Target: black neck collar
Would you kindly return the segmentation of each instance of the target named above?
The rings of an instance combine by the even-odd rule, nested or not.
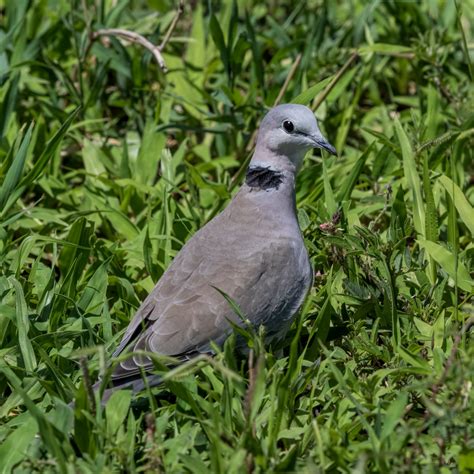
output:
[[[284,177],[282,172],[280,171],[270,169],[270,167],[252,166],[247,171],[245,180],[246,184],[252,188],[261,189],[263,190],[276,189],[278,190],[279,186],[283,181]]]

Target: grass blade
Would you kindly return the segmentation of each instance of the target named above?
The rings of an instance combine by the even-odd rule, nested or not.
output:
[[[437,243],[421,239],[416,240],[420,246],[426,250],[427,254],[435,260],[457,284],[460,288],[469,293],[474,292],[474,280],[472,280],[466,268],[461,261],[456,262],[457,260],[456,255],[452,253],[444,247]]]
[[[12,163],[7,172],[4,180],[0,189],[0,209],[2,209],[2,215],[5,211],[5,204],[10,196],[17,188],[17,186],[21,178],[27,156],[28,148],[30,144],[33,128],[33,124],[30,124],[24,136],[21,133],[17,139],[20,144],[17,152],[12,161]],[[11,153],[17,147],[13,146],[10,151]]]
[[[37,365],[35,354],[30,340],[28,336],[30,328],[29,317],[25,298],[21,284],[14,278],[10,276],[9,281],[15,292],[17,312],[16,313],[17,317],[18,341],[20,350],[26,370],[29,372],[33,372]]]
[[[452,181],[449,177],[442,175],[438,179],[450,197],[459,214],[459,216],[463,222],[469,230],[472,236],[474,236],[474,209],[469,202],[462,191],[457,184]]]
[[[52,158],[72,123],[79,113],[82,108],[77,108],[69,115],[60,128],[48,142],[45,148],[31,170],[21,182],[21,186],[27,186],[40,177],[48,163]]]
[[[408,187],[411,193],[413,203],[412,205],[413,217],[415,229],[419,235],[425,237],[425,215],[421,190],[421,186],[413,151],[405,131],[397,118],[395,120],[395,129],[400,143],[402,155],[404,172],[407,182]]]

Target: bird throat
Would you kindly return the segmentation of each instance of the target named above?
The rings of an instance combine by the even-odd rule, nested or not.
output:
[[[245,182],[248,186],[255,189],[267,190],[274,189],[278,190],[279,186],[284,181],[284,176],[281,171],[273,170],[268,167],[256,166],[252,166],[247,170]]]

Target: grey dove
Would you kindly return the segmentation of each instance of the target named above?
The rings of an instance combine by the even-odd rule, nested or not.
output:
[[[278,106],[270,110],[261,122],[254,153],[247,172],[245,182],[225,209],[196,233],[182,248],[134,316],[113,356],[135,351],[144,351],[185,359],[200,353],[211,353],[211,340],[220,346],[232,331],[231,321],[239,326],[242,322],[221,292],[229,296],[255,327],[264,325],[269,338],[277,338],[283,335],[303,302],[312,282],[312,270],[297,219],[295,197],[295,178],[306,152],[312,148],[322,148],[333,154],[337,152],[321,134],[315,116],[309,108],[299,105],[288,104]],[[130,387],[137,391],[143,388],[142,373],[154,369],[151,359],[142,355],[132,355],[116,365],[111,376],[111,383],[115,388]],[[148,382],[153,385],[160,379],[151,375]]]

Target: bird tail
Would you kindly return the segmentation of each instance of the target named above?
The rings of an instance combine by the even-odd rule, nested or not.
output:
[[[102,393],[101,398],[101,403],[104,407],[112,395],[112,394],[119,390],[132,390],[133,395],[145,390],[147,387],[150,388],[158,386],[162,383],[162,377],[158,375],[148,374],[141,378],[134,377],[136,378],[123,379],[112,382],[112,387],[105,388]],[[97,381],[92,387],[95,393],[96,392],[100,391],[103,384],[102,380]]]

